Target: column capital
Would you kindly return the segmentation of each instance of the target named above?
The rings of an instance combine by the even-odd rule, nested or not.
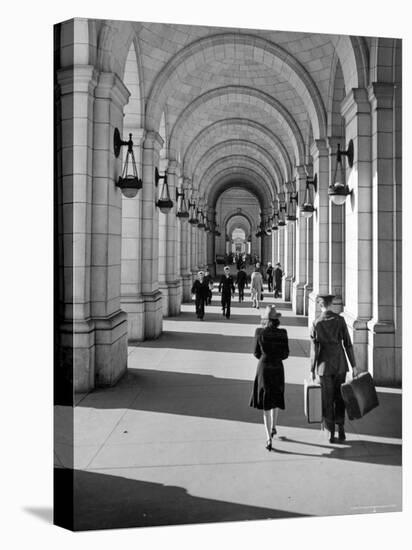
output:
[[[347,124],[354,116],[360,114],[370,114],[370,105],[367,90],[364,88],[352,88],[348,93],[342,101],[341,104],[341,114],[345,119]]]
[[[296,165],[295,168],[295,173],[297,178],[301,179],[306,178],[307,173],[305,165]]]
[[[310,152],[313,159],[323,156],[327,156],[329,153],[327,145],[325,139],[317,139],[312,142],[310,149]]]
[[[145,140],[143,145],[144,149],[155,149],[159,151],[162,147],[164,143],[163,139],[158,132],[150,130],[146,132]]]
[[[128,102],[130,95],[129,91],[121,79],[113,72],[101,72],[99,76],[98,83],[95,90],[95,97],[102,99],[109,99],[113,101],[122,109]]]
[[[167,170],[168,174],[173,175],[177,175],[177,173],[179,170],[179,165],[178,161],[174,160],[169,160]]]
[[[368,88],[368,96],[373,110],[380,109],[393,109],[393,96],[395,87],[393,83],[381,83],[375,82],[370,84]]]
[[[78,65],[67,68],[57,70],[57,81],[60,88],[60,94],[63,95],[79,92],[88,93],[92,93],[96,86],[98,78],[98,73],[93,65]]]

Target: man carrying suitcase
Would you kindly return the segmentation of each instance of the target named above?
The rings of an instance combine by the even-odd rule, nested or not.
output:
[[[341,385],[345,382],[346,372],[349,370],[345,354],[345,350],[355,377],[357,373],[355,359],[352,345],[346,323],[343,317],[335,313],[331,309],[334,296],[330,295],[319,295],[317,299],[321,312],[314,322],[311,329],[311,365],[312,379],[314,380],[318,374],[320,381],[322,396],[322,406],[323,422],[330,434],[330,443],[335,443],[335,424],[338,428],[338,440],[343,442],[346,438],[344,428],[345,406],[341,393]]]

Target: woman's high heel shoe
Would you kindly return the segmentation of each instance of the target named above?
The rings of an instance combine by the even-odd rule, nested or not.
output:
[[[273,429],[272,427],[271,433],[271,437],[275,436],[276,434],[277,436],[277,431],[275,427]]]
[[[266,448],[269,451],[273,450],[272,449],[272,441],[271,439],[267,440],[265,449]]]

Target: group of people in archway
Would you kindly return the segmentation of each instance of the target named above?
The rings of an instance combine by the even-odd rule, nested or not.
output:
[[[236,286],[238,289],[238,299],[241,304],[244,300],[244,291],[250,282],[252,307],[259,309],[263,299],[264,285],[264,271],[259,262],[257,262],[253,271],[249,278],[244,268],[240,265],[237,270],[236,279],[232,276],[229,265],[224,267],[224,272],[220,279],[218,289],[221,296],[222,314],[229,319],[231,312],[231,300],[235,296]],[[205,306],[210,305],[212,298],[212,291],[214,282],[213,278],[208,269],[198,271],[198,276],[192,285],[191,292],[195,297],[195,309],[197,317],[203,321],[205,313]],[[281,296],[283,270],[279,261],[274,269],[269,261],[266,271],[266,277],[268,288],[268,292],[273,292],[276,299]]]

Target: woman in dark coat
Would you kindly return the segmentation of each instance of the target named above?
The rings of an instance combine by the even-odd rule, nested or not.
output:
[[[265,328],[256,328],[254,356],[259,359],[249,406],[262,410],[267,439],[266,448],[269,452],[272,448],[272,437],[277,434],[276,426],[279,409],[285,409],[284,394],[285,383],[284,378],[284,369],[282,360],[288,358],[289,352],[287,331],[279,328],[281,314],[274,306],[266,308],[262,321],[267,321]]]

